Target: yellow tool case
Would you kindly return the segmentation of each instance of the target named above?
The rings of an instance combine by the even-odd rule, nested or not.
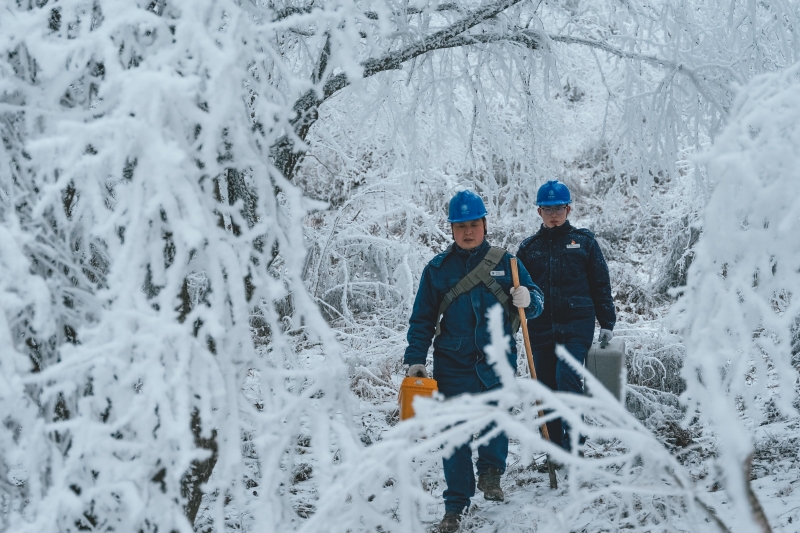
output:
[[[419,396],[431,397],[438,389],[437,381],[431,378],[413,377],[405,377],[401,385],[398,399],[400,406],[400,420],[405,420],[414,417],[414,411],[412,406],[414,397]]]

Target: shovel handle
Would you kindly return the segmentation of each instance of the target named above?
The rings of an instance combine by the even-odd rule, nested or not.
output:
[[[524,309],[517,307],[520,317],[520,322],[522,328],[527,360],[532,380],[537,380],[535,366],[533,361],[528,328]],[[510,264],[514,289],[520,287],[517,263],[517,258],[511,257]],[[555,471],[555,467],[552,461],[548,460],[548,471],[551,489],[557,489],[558,487]],[[542,424],[540,428],[543,437],[548,441],[550,441],[549,433],[546,424]],[[540,418],[544,418],[544,414],[541,409],[537,411]]]
[[[532,352],[526,318],[524,309],[517,308],[519,312],[527,360],[532,380],[537,380],[535,367],[532,356]],[[520,287],[517,263],[517,259],[513,257],[510,260],[513,285],[516,288]],[[549,433],[545,424],[542,424],[541,429],[543,435],[546,440],[550,441]],[[539,409],[539,416],[544,417],[543,411]]]

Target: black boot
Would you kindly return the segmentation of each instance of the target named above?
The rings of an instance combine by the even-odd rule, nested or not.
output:
[[[487,471],[479,475],[477,486],[477,488],[483,492],[485,500],[490,501],[504,501],[504,494],[500,486],[500,478],[502,474],[500,470],[496,468],[490,467]]]
[[[461,517],[461,513],[449,511],[445,513],[443,518],[439,524],[438,529],[439,533],[455,533],[459,529],[460,525]]]

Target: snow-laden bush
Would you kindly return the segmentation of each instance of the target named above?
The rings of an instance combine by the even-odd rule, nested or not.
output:
[[[327,326],[302,286],[304,250],[300,221],[311,205],[271,166],[269,148],[277,138],[293,112],[284,102],[308,90],[281,61],[293,62],[290,51],[273,56],[280,29],[272,25],[274,10],[236,2],[132,2],[9,2],[0,18],[0,367],[0,529],[7,531],[191,531],[204,493],[219,495],[205,514],[217,531],[225,530],[226,506],[234,506],[251,523],[280,530],[298,518],[285,491],[293,476],[286,457],[311,426],[343,443],[357,432],[334,414],[345,410],[346,374]],[[304,371],[289,340],[280,304],[290,298],[295,328],[304,327],[309,342],[325,342],[325,366]],[[262,356],[255,350],[250,328],[253,313],[269,336],[270,350]],[[334,461],[335,450],[324,444],[315,450],[319,475]],[[242,389],[255,378],[263,393],[257,406]],[[249,451],[242,455],[242,437],[249,438]]]
[[[761,420],[766,409],[787,417],[799,416],[793,404],[798,394],[798,367],[793,358],[793,344],[800,304],[796,289],[800,286],[800,252],[797,231],[800,220],[800,183],[797,172],[800,162],[800,64],[782,72],[758,77],[740,92],[729,123],[711,151],[704,157],[714,189],[702,218],[703,232],[695,248],[695,254],[681,306],[687,352],[683,375],[688,387],[681,399],[688,405],[690,417],[697,415],[718,437],[719,458],[716,464],[725,488],[737,504],[751,509],[754,523],[767,523],[750,488],[750,462],[754,447],[753,422]]]

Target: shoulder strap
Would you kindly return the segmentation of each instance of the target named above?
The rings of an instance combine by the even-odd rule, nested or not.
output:
[[[511,312],[508,304],[509,299],[498,282],[491,277],[490,273],[502,259],[507,252],[502,248],[492,246],[479,265],[472,270],[445,294],[438,310],[435,335],[440,335],[441,329],[440,324],[443,314],[453,301],[459,296],[470,291],[480,283],[483,282],[505,309],[512,321],[512,332],[519,328],[519,318],[514,321],[515,314]]]

